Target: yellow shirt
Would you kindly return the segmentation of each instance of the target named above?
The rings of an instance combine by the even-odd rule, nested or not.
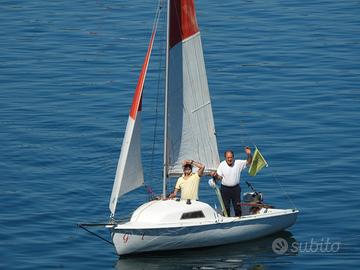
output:
[[[192,173],[185,181],[184,176],[184,175],[178,178],[175,188],[181,190],[181,199],[184,200],[190,199],[193,200],[198,200],[198,191],[199,187],[200,179],[199,175],[196,173]]]

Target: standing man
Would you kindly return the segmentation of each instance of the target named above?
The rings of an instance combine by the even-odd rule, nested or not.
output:
[[[203,174],[205,167],[204,165],[198,162],[191,160],[187,160],[183,161],[183,175],[178,178],[173,194],[172,192],[169,197],[172,198],[176,197],[178,191],[181,191],[181,200],[198,200],[198,192],[199,188],[200,178]],[[197,173],[192,173],[192,166],[195,165],[198,169]]]
[[[241,216],[241,206],[240,204],[241,200],[240,196],[241,190],[239,183],[240,183],[240,179],[241,171],[251,164],[252,160],[251,150],[250,147],[245,147],[245,152],[247,156],[247,160],[235,160],[233,151],[229,150],[225,151],[224,156],[225,156],[225,160],[221,162],[216,172],[212,172],[211,175],[216,179],[221,181],[221,195],[228,215],[230,216],[230,202],[232,203],[234,210],[236,216]]]

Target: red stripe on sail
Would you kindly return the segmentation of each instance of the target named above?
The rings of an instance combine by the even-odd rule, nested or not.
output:
[[[170,0],[170,48],[174,47],[178,43],[187,38],[191,36],[199,31],[196,16],[195,8],[194,4],[194,0]]]
[[[142,103],[142,96],[143,88],[147,72],[149,62],[155,36],[156,30],[157,29],[155,29],[152,34],[149,44],[147,52],[142,67],[137,84],[132,104],[130,111],[130,117],[135,120],[138,111],[141,111]]]

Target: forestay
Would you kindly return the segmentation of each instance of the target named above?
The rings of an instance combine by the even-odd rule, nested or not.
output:
[[[144,181],[144,177],[141,156],[141,106],[143,89],[149,63],[158,22],[159,13],[156,18],[151,38],[149,43],[147,52],[145,58],[138,81],[129,115],[125,133],[123,140],[114,183],[110,200],[109,207],[112,217],[115,213],[116,207],[118,199],[120,196],[134,189],[143,185]]]
[[[169,70],[167,104],[168,109],[167,122],[167,172],[168,176],[174,176],[182,173],[181,162],[186,159],[193,159],[203,163],[206,167],[206,171],[215,170],[219,164],[219,158],[213,117],[204,60],[200,34],[197,22],[194,4],[193,0],[184,0],[180,1],[170,1],[170,13]]]

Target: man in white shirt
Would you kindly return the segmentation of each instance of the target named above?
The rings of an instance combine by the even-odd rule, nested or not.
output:
[[[240,203],[241,201],[240,197],[241,189],[239,184],[240,182],[241,171],[251,164],[252,160],[251,150],[250,147],[245,147],[245,152],[247,155],[247,160],[235,160],[233,151],[229,150],[225,151],[224,156],[225,156],[225,160],[221,162],[216,172],[212,172],[211,175],[216,179],[221,181],[221,193],[227,213],[230,217],[230,203],[233,205],[235,216],[241,216],[241,207]]]

